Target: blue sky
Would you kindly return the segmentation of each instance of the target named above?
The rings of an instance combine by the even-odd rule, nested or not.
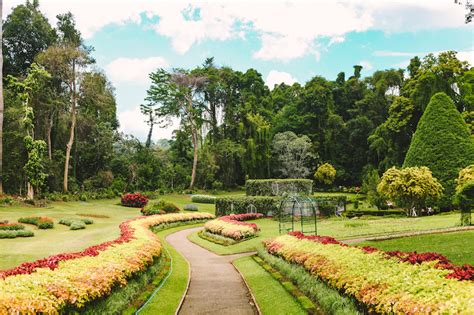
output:
[[[249,68],[256,68],[270,87],[279,82],[292,83],[296,81],[303,83],[317,74],[333,80],[340,70],[350,74],[354,64],[364,65],[363,75],[369,75],[377,69],[405,67],[412,56],[448,50],[458,50],[460,59],[474,62],[473,39],[473,25],[464,25],[464,6],[455,5],[453,0],[438,0],[412,1],[407,0],[313,1],[195,1],[191,3],[183,1],[119,0],[40,0],[40,8],[54,24],[55,15],[69,10],[76,16],[77,24],[88,44],[95,47],[94,55],[98,67],[107,73],[116,89],[119,117],[122,130],[143,139],[146,135],[147,127],[139,111],[149,85],[148,73],[159,67],[169,68],[173,67],[192,68],[202,63],[206,57],[214,56],[217,64],[244,71]],[[173,127],[157,129],[153,138],[170,137]],[[24,1],[8,0],[4,2],[4,15],[9,13],[11,7]]]

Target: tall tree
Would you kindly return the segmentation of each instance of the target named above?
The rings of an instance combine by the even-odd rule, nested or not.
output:
[[[90,55],[91,48],[82,46],[82,41],[80,33],[75,27],[75,23],[71,13],[61,15],[57,15],[58,23],[57,27],[60,40],[58,44],[50,47],[44,52],[39,54],[38,61],[45,66],[48,71],[55,77],[67,86],[67,91],[70,101],[69,115],[70,115],[69,135],[66,147],[63,177],[63,191],[68,192],[69,169],[70,165],[71,151],[74,143],[77,120],[77,110],[81,80],[81,71],[88,65],[94,62]]]
[[[26,3],[16,6],[7,17],[4,24],[2,48],[5,59],[5,75],[9,74],[15,76],[25,76],[28,69],[34,61],[35,56],[42,51],[55,42],[56,38],[55,32],[46,18],[39,9],[39,4],[38,0],[31,1],[26,1]]]
[[[0,47],[0,194],[4,193],[3,192],[3,130],[4,110],[3,87],[3,47]],[[3,18],[0,22],[0,43],[4,42],[3,41]],[[3,0],[0,0],[0,17],[2,17],[3,9]]]
[[[170,73],[163,69],[159,69],[150,75],[152,82],[151,86],[147,92],[147,96],[146,100],[152,104],[157,104],[156,112],[159,117],[171,119],[173,117],[179,118],[182,125],[190,131],[193,145],[193,164],[189,188],[193,189],[195,183],[198,158],[199,133],[203,120],[203,113],[205,110],[201,89],[206,82],[206,78],[182,69],[175,69]]]

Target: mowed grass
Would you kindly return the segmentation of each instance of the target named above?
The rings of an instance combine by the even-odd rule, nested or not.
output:
[[[458,265],[467,264],[474,265],[474,231],[453,232],[440,234],[433,234],[409,237],[400,238],[382,241],[369,241],[356,244],[354,245],[363,246],[372,246],[387,251],[396,251],[396,250],[408,252],[416,251],[419,252],[436,252],[445,255],[453,263]]]
[[[196,224],[194,225],[186,225],[161,231],[157,233],[163,245],[168,251],[172,259],[172,273],[159,291],[142,310],[139,314],[157,314],[170,315],[175,314],[177,308],[186,290],[189,277],[189,266],[186,260],[171,246],[166,241],[166,236],[181,230],[199,226],[202,224]]]
[[[280,283],[276,280],[258,264],[255,260],[250,257],[242,257],[233,262],[237,269],[241,272],[250,288],[263,315],[264,314],[284,314],[293,315],[306,314],[297,301],[284,289]]]
[[[353,219],[331,218],[318,221],[317,226],[319,235],[332,236],[339,240],[371,236],[388,235],[392,233],[427,230],[454,227],[459,221],[459,214],[449,214],[435,216],[412,218],[393,218]],[[193,242],[218,254],[222,255],[253,251],[264,240],[279,235],[279,224],[277,220],[269,219],[261,219],[249,222],[255,222],[261,229],[257,237],[251,239],[234,245],[226,246],[219,245],[200,238],[196,233],[191,234],[188,238]]]
[[[140,215],[139,209],[119,206],[119,199],[114,200],[105,200],[86,202],[55,202],[45,208],[39,208],[23,206],[0,207],[0,220],[8,220],[15,223],[20,217],[33,216],[46,216],[54,219],[54,229],[41,230],[32,225],[26,225],[26,229],[34,231],[35,237],[8,239],[0,239],[0,269],[6,269],[14,267],[24,262],[37,260],[57,253],[80,251],[88,247],[117,238],[120,234],[119,224],[126,220]],[[76,213],[108,216],[108,218],[92,218],[95,222],[91,225],[87,225],[86,229],[73,231],[66,226],[57,223],[62,218],[85,218]]]
[[[43,208],[23,205],[19,206],[0,207],[0,220],[8,220],[15,223],[20,217],[33,216],[45,216],[53,218],[54,224],[54,229],[39,230],[34,225],[26,225],[26,229],[31,230],[35,233],[35,237],[8,239],[0,239],[0,270],[14,267],[24,262],[37,260],[52,255],[67,252],[74,252],[83,250],[88,247],[117,238],[120,234],[119,224],[124,221],[141,215],[140,209],[121,206],[119,198],[111,200],[93,200],[86,202],[75,201],[67,202],[54,202]],[[99,218],[91,217],[95,223],[91,225],[87,225],[86,229],[73,231],[66,226],[57,223],[62,218],[85,218],[76,214],[108,215],[108,218]],[[191,195],[170,194],[159,197],[176,204],[181,210],[185,204],[191,204]],[[215,204],[196,204],[200,212],[215,213]],[[243,194],[238,191],[222,194],[223,195],[230,195]]]

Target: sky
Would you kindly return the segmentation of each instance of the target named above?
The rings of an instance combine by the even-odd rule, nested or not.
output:
[[[341,70],[351,75],[355,63],[363,66],[362,76],[370,75],[376,70],[405,67],[413,56],[450,50],[458,51],[458,58],[474,63],[474,23],[464,24],[465,7],[450,0],[367,0],[350,1],[324,0],[302,1],[231,1],[205,1],[113,0],[40,0],[40,8],[52,24],[56,23],[55,15],[69,11],[75,16],[77,27],[81,32],[86,44],[95,47],[93,54],[97,63],[96,67],[107,74],[115,89],[121,131],[145,140],[148,128],[138,106],[144,102],[150,82],[148,74],[158,68],[192,68],[202,64],[207,57],[214,56],[216,65],[229,66],[241,72],[253,67],[259,71],[269,88],[282,82],[289,84],[296,82],[303,84],[314,76],[319,75],[333,80]],[[170,137],[177,122],[165,128],[154,128],[154,140]],[[3,19],[11,12],[11,8],[25,2],[17,0],[4,0]]]

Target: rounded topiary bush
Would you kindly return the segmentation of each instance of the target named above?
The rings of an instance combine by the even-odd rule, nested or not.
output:
[[[474,143],[469,130],[460,113],[456,108],[451,98],[444,93],[437,93],[431,99],[419,122],[415,133],[413,137],[402,167],[424,166],[428,167],[443,186],[446,198],[442,205],[447,207],[450,203],[450,198],[454,195],[455,181],[460,170],[473,163],[474,159]]]
[[[160,199],[152,203],[148,204],[141,209],[142,214],[145,215],[165,214],[168,213],[176,213],[180,211],[180,209],[174,204],[170,202],[168,202],[162,199]]]
[[[148,198],[145,196],[139,193],[128,193],[130,194],[126,194],[121,197],[121,204],[122,206],[138,208],[143,208],[148,202]]]

